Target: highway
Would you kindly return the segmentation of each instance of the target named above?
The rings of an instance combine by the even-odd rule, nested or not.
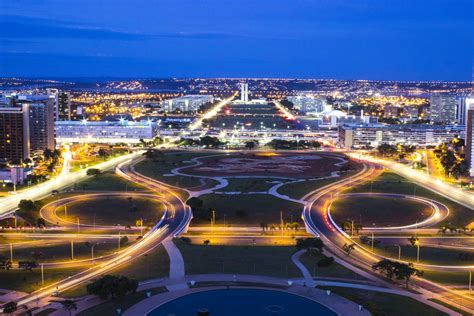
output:
[[[347,262],[355,266],[371,271],[372,264],[383,258],[360,245],[334,223],[328,211],[335,196],[349,187],[357,185],[375,178],[384,171],[379,165],[371,163],[366,163],[361,171],[354,176],[332,183],[313,192],[304,197],[308,202],[303,211],[303,218],[308,231],[321,238],[333,253]],[[437,296],[440,300],[444,300],[448,303],[465,309],[467,305],[471,312],[474,311],[474,299],[443,286],[421,278],[413,278],[411,282],[415,284],[417,290],[423,294]],[[450,271],[469,271],[474,269],[473,265],[465,266],[447,266],[423,264],[416,264],[415,267],[427,270]],[[348,257],[342,247],[347,244],[355,244],[355,248]],[[459,301],[465,302],[462,305],[458,304]]]
[[[42,288],[23,297],[17,301],[18,305],[26,305],[59,291],[64,291],[85,283],[118,267],[129,263],[134,260],[140,260],[140,257],[152,250],[167,238],[171,238],[178,235],[186,229],[192,217],[191,210],[179,196],[173,190],[157,181],[141,177],[141,175],[133,171],[131,167],[135,161],[129,160],[120,164],[116,170],[118,174],[132,181],[145,185],[155,193],[157,199],[166,202],[167,208],[160,222],[159,222],[136,243],[113,256],[96,266],[79,273],[66,279]]]
[[[39,200],[48,196],[55,190],[62,190],[78,182],[87,178],[86,169],[75,172],[68,172],[69,160],[65,158],[65,166],[59,176],[15,194],[7,197],[0,198],[0,217],[6,216],[16,210],[21,199]],[[102,163],[92,166],[95,168],[102,170],[102,171],[114,168],[119,163],[140,157],[144,151],[138,151],[133,153],[111,159]]]
[[[348,153],[351,157],[374,163],[389,169],[405,178],[410,180],[451,200],[473,210],[474,212],[474,193],[462,190],[454,185],[445,182],[432,176],[419,171],[397,162],[380,159],[357,153]]]

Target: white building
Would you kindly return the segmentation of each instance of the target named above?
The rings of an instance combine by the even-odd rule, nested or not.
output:
[[[56,141],[58,144],[77,143],[100,143],[115,144],[119,143],[136,144],[142,139],[146,141],[152,140],[158,134],[158,126],[155,122],[147,121],[136,122],[123,120],[119,121],[56,121]]]
[[[430,119],[433,123],[456,124],[456,98],[454,95],[442,94],[438,94],[436,95],[432,95],[430,99]]]
[[[466,125],[465,152],[465,156],[468,163],[469,169],[469,173],[471,177],[474,177],[474,97],[470,97],[465,100],[466,112]]]
[[[297,96],[291,96],[287,97],[287,100],[294,104],[294,108],[298,110],[300,114],[307,115],[316,115],[321,112],[333,110],[332,109],[331,105],[327,105],[327,100],[324,98],[315,97],[311,96],[305,96],[299,95]]]
[[[399,144],[415,145],[420,146],[437,145],[443,142],[447,142],[456,136],[464,137],[464,128],[457,126],[407,125],[362,124],[344,124],[339,127],[339,146],[346,148],[361,148],[365,146],[377,147],[379,145],[384,143],[394,145]]]
[[[168,112],[173,112],[177,110],[184,112],[197,112],[201,106],[207,103],[210,103],[214,101],[214,97],[211,95],[188,95],[176,98],[165,101],[168,105],[164,108]]]
[[[8,168],[0,169],[0,183],[11,183],[16,185],[23,184],[24,184],[26,180],[28,175],[32,173],[32,169],[30,168],[16,167],[6,167]]]

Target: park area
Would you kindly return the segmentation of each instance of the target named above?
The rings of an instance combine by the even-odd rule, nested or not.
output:
[[[343,196],[334,200],[331,209],[331,215],[337,224],[341,224],[347,221],[352,221],[364,227],[384,227],[408,225],[420,222],[428,217],[432,214],[432,210],[425,205],[415,201],[408,199],[389,197],[367,196],[360,197],[354,196]]]

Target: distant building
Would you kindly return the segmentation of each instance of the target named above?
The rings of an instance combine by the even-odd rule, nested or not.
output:
[[[387,118],[398,118],[400,110],[401,109],[397,106],[390,104],[386,104],[384,107],[384,117]]]
[[[21,161],[30,156],[30,140],[29,107],[28,103],[21,106],[12,107],[10,106],[0,106],[0,159],[8,160]]]
[[[248,83],[241,83],[241,102],[243,103],[247,103],[249,100]]]
[[[30,168],[16,167],[9,167],[1,169],[0,170],[0,183],[11,183],[17,185],[24,184],[27,179],[27,176],[32,173],[32,169]]]
[[[138,122],[122,120],[123,121],[84,121],[56,121],[56,140],[58,144],[79,143],[99,143],[116,144],[120,143],[135,144],[140,143],[140,139],[147,141],[152,140],[158,133],[158,124],[150,121],[146,122],[142,121]]]
[[[466,108],[466,123],[465,152],[465,156],[468,163],[470,177],[474,177],[474,98],[467,98],[465,104]]]
[[[57,121],[62,120],[71,120],[71,114],[72,114],[71,110],[70,93],[64,91],[60,91],[58,94],[56,118]]]
[[[394,145],[399,144],[416,145],[421,146],[436,145],[443,142],[447,142],[456,136],[464,137],[464,128],[457,126],[443,126],[421,125],[396,125],[374,124],[344,124],[339,127],[339,146],[346,148],[361,148],[365,146],[370,146],[375,147],[381,144],[385,143]]]
[[[294,109],[298,110],[300,114],[304,115],[308,114],[314,115],[320,113],[324,111],[328,111],[332,110],[332,107],[327,105],[327,99],[323,98],[308,96],[304,96],[298,95],[300,96],[291,96],[287,97],[287,100],[294,104]]]
[[[474,97],[464,96],[456,98],[456,123],[460,125],[466,125],[467,115],[468,108],[474,104]]]
[[[419,112],[419,108],[415,106],[404,106],[402,110],[403,111],[402,115],[404,118],[411,119],[418,119],[420,113]]]
[[[438,94],[436,95],[432,95],[430,99],[430,119],[432,123],[455,124],[456,122],[456,98],[454,95],[442,94]]]
[[[214,101],[213,96],[209,95],[188,95],[172,99],[165,101],[168,106],[164,108],[169,112],[173,112],[177,110],[184,112],[197,112],[201,106]]]

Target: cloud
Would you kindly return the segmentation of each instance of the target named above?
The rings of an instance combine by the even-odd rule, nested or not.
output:
[[[119,31],[87,25],[75,24],[64,21],[46,19],[21,16],[7,15],[0,15],[0,38],[4,39],[41,38],[60,38],[83,39],[110,40],[141,40],[148,39],[150,36],[146,34],[125,32]]]

